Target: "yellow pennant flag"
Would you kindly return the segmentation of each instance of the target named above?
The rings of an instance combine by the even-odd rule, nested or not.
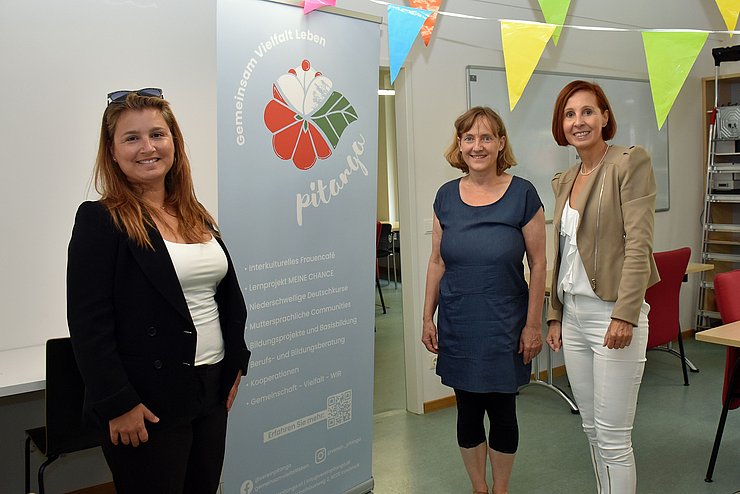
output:
[[[538,0],[541,9],[546,22],[550,24],[555,24],[557,27],[552,35],[553,43],[557,45],[559,38],[571,0]]]
[[[552,24],[510,21],[501,20],[501,26],[502,42],[506,75],[510,106],[510,111],[513,111],[525,88],[541,56],[547,43],[555,30],[556,26]]]
[[[718,7],[727,27],[727,30],[732,31],[735,29],[740,11],[740,0],[715,0]],[[731,33],[729,37],[733,37]]]
[[[654,104],[658,128],[661,129],[674,102],[708,36],[709,32],[642,32],[652,96]]]

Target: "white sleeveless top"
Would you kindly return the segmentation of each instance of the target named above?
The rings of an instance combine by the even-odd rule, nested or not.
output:
[[[571,208],[567,200],[561,217],[560,234],[560,243],[559,247],[561,258],[557,286],[558,299],[563,302],[565,293],[586,296],[598,299],[599,298],[592,289],[581,257],[577,247],[577,229],[580,218],[579,212]]]
[[[186,244],[164,241],[173,263],[197,332],[195,360],[195,365],[214,364],[222,360],[224,356],[224,346],[217,305],[215,299],[216,288],[227,272],[228,266],[226,255],[215,237],[204,243]]]

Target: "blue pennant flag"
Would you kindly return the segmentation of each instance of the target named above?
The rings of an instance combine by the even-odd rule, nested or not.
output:
[[[432,11],[408,7],[388,4],[387,8],[388,16],[388,30],[391,84],[393,83],[398,74],[403,63],[409,52],[414,41],[418,35],[424,23],[433,12]]]

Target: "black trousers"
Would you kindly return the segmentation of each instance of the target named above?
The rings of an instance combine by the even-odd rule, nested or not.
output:
[[[149,440],[135,448],[121,443],[117,446],[112,444],[107,434],[103,441],[103,451],[112,474],[117,494],[208,494],[217,492],[224,459],[227,416],[225,404],[218,396],[221,365],[196,366],[197,388],[191,399],[190,413],[176,424],[147,424]]]

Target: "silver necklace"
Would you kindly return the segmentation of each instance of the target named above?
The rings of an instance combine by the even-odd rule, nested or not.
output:
[[[597,165],[593,167],[590,171],[586,172],[583,171],[583,160],[581,163],[580,174],[583,176],[587,176],[593,173],[603,162],[608,151],[610,147],[610,145],[608,145],[603,155],[597,164]]]

